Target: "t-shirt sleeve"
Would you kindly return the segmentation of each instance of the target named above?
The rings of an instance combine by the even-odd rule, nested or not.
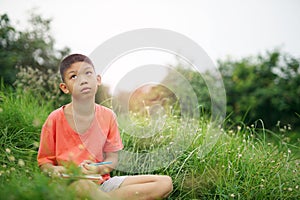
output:
[[[119,131],[117,122],[116,115],[112,112],[110,119],[109,128],[108,134],[106,140],[103,150],[105,152],[115,152],[120,150],[123,149],[123,146],[121,138]]]
[[[56,163],[55,150],[55,120],[51,117],[49,116],[42,128],[41,134],[40,137],[40,141],[37,159],[39,167],[40,166],[47,163],[49,163],[54,165],[58,164]]]

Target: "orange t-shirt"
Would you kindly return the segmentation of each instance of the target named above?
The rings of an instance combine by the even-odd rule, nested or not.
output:
[[[83,134],[78,134],[72,129],[68,123],[64,113],[64,106],[52,112],[48,117],[43,126],[40,139],[40,145],[37,158],[39,166],[48,163],[55,165],[61,165],[72,162],[78,165],[84,160],[91,160],[95,162],[102,162],[104,158],[103,152],[115,152],[121,150],[123,147],[117,124],[115,114],[110,109],[96,104],[96,108],[95,117],[89,129]]]

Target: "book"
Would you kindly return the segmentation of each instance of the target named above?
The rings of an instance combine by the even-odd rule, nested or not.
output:
[[[102,180],[102,176],[100,174],[96,174],[82,175],[77,175],[67,174],[63,173],[62,175],[61,173],[62,178],[66,178],[77,179],[82,179],[97,180]]]

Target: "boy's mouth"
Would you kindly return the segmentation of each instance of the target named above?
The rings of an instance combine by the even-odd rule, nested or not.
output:
[[[81,89],[81,92],[85,93],[83,92],[88,92],[92,89],[88,87],[83,87],[85,88]]]

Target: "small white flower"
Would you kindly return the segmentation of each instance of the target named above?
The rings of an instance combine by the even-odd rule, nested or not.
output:
[[[11,150],[8,148],[7,148],[4,150],[8,153],[11,153]]]
[[[25,162],[21,159],[18,160],[18,165],[22,167],[25,166]]]
[[[8,157],[9,161],[13,162],[14,160],[15,162],[15,157],[14,156],[10,156]]]
[[[33,141],[33,146],[37,148],[38,146],[39,148],[39,142],[35,141],[34,143]]]

